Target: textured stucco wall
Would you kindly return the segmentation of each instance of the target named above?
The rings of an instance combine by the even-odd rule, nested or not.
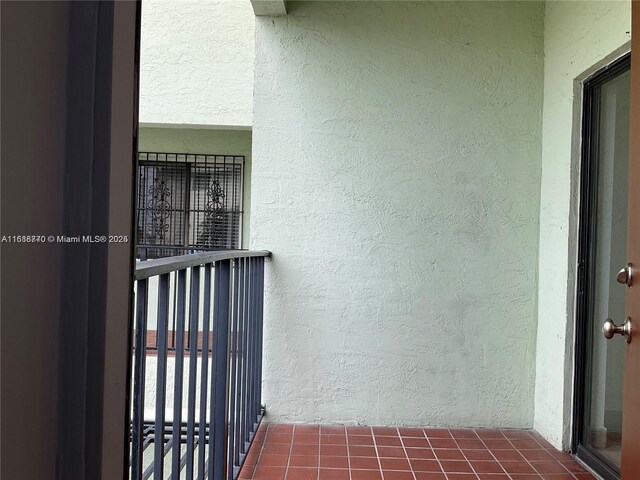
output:
[[[143,0],[142,11],[140,92],[140,122],[203,125],[250,126],[252,122],[254,63],[254,15],[250,2],[242,0],[209,0],[205,1]]]
[[[545,15],[544,107],[543,114],[542,170],[540,201],[540,239],[537,356],[536,363],[535,428],[544,435],[557,447],[567,447],[570,439],[573,362],[576,247],[577,237],[580,125],[580,90],[578,82],[630,39],[630,2],[562,2],[546,2]]]
[[[139,151],[205,154],[244,155],[245,159],[243,185],[243,207],[244,211],[242,227],[242,247],[246,249],[249,244],[251,197],[251,177],[252,163],[251,159],[252,135],[250,130],[195,129],[189,128],[173,128],[141,127],[139,133]]]
[[[270,420],[399,424],[532,426],[535,370],[536,299],[543,57],[543,4],[514,2],[369,3],[290,2],[287,18],[256,18],[256,66],[251,246],[273,250],[274,259],[266,268],[264,394]]]

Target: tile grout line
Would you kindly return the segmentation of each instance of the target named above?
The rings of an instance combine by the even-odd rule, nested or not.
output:
[[[543,477],[543,474],[539,473],[535,467],[534,466],[521,452],[522,449],[517,448],[515,444],[513,444],[512,439],[509,438],[505,436],[514,449],[519,453],[534,471],[536,475],[540,476],[538,477]],[[532,438],[527,430],[523,430],[528,432],[527,433],[527,434],[530,440],[534,440],[535,441],[536,440]],[[542,447],[542,445],[537,442],[536,442],[540,447],[546,451],[547,450]],[[554,461],[555,461],[559,463],[554,457]],[[519,439],[514,439],[517,440]]]
[[[253,479],[261,458],[263,454],[264,448],[266,444],[267,434],[270,427],[267,423],[267,427],[265,429],[264,434],[264,438],[260,447],[260,451],[256,457],[256,462],[253,466],[253,471],[252,471],[250,479]],[[242,466],[239,472],[239,474],[241,473],[242,469],[243,468],[246,461],[246,455],[245,457],[245,461]],[[250,452],[250,448],[249,451],[245,454],[248,456]]]
[[[287,458],[287,463],[285,467],[285,470],[283,479],[286,480],[288,473],[292,451],[294,443],[295,433],[295,425],[296,424],[292,425],[290,442],[289,451]]]
[[[346,455],[348,466],[347,466],[349,478],[351,480],[350,463],[349,455],[348,440],[346,425],[345,425],[342,430],[345,436],[345,441]],[[320,475],[320,466],[322,454],[321,455],[322,443],[320,446],[320,450],[318,462],[318,480]],[[334,456],[339,457],[338,455],[326,455],[329,456]],[[329,445],[340,445],[338,444],[326,444]],[[329,468],[338,468],[336,467],[326,467]],[[334,433],[330,433],[333,435]]]
[[[532,428],[528,430],[529,436],[544,449],[545,453],[549,451],[547,447],[546,447],[533,436],[532,433],[540,434]],[[562,465],[562,466],[568,473],[570,475],[576,480],[579,480],[576,472],[569,471],[569,470],[564,463],[555,457],[553,457],[554,460]],[[556,448],[551,445],[554,450]],[[571,459],[571,454],[566,453],[570,456]],[[567,452],[562,452],[565,453]],[[595,480],[595,476],[594,479]]]
[[[512,480],[512,478],[511,474],[507,472],[502,463],[502,461],[498,460],[493,453],[492,449],[490,449],[482,438],[478,436],[485,447],[489,453],[494,459],[498,464],[508,478]],[[499,431],[502,436],[503,439],[508,441],[508,439],[500,429],[496,430]],[[466,454],[465,457],[466,459]]]
[[[262,460],[263,455],[265,455],[264,448],[265,450],[267,436],[267,432],[265,432],[265,439],[263,445],[261,449],[259,458],[256,460],[256,464],[254,470],[254,476],[255,474],[256,469],[257,471],[258,462]],[[269,426],[268,429],[269,431],[271,428],[271,426]],[[253,474],[252,477],[253,479]]]
[[[321,425],[318,425],[318,442],[317,457],[316,476],[316,480],[319,480],[320,474],[320,463],[321,459],[320,454],[321,450],[322,434],[322,429]]]
[[[348,428],[345,424],[345,429],[344,429],[346,441],[347,456],[348,470],[349,480],[352,480],[351,471],[351,465],[350,456],[351,458],[349,447],[350,446],[349,441]]]
[[[323,424],[317,424],[318,426],[318,436],[319,434],[318,443],[318,447],[316,457],[317,461],[317,465],[316,466],[317,472],[316,479],[318,479],[319,480],[320,476],[321,455],[322,441],[323,429],[322,431]]]
[[[521,449],[517,448],[515,444],[513,444],[512,439],[508,438],[507,439],[511,444],[520,454],[530,466],[538,476],[542,477],[542,474],[538,472],[534,465],[530,462],[528,458],[527,458],[522,454]],[[534,440],[527,431],[527,434],[530,440]],[[542,445],[538,444],[542,449]],[[555,458],[553,460],[557,461]]]
[[[454,442],[458,448],[465,459],[467,463],[472,470],[473,474],[475,475],[476,479],[480,479],[478,474],[468,458],[466,458],[466,456],[463,451],[460,447],[456,438],[451,432],[449,429],[449,432],[451,435]],[[470,429],[476,436],[478,440],[482,441],[475,431],[475,429]]]
[[[408,456],[408,453],[405,446],[403,437],[400,433],[399,428],[396,428],[402,446],[410,468],[410,471],[412,475],[414,480],[416,480],[416,476],[411,461]],[[422,433],[424,437],[425,433],[424,435],[424,429],[422,429]],[[426,436],[425,439],[426,441]]]
[[[345,429],[347,453],[348,458],[349,470],[349,478],[352,479],[352,475],[351,474],[352,470],[351,465],[351,458],[350,447],[351,445],[349,441],[348,429],[349,428]],[[378,460],[379,468],[381,475],[382,475],[378,452],[376,446],[372,427],[367,427],[372,438],[373,444],[372,446],[376,452],[376,459]],[[353,447],[365,447],[368,445],[358,445],[354,444]],[[356,425],[359,427],[364,427],[361,425]],[[359,432],[358,434],[353,434],[359,436],[360,436]]]
[[[546,452],[548,452],[548,449],[533,436],[532,433],[540,433],[536,432],[533,428],[527,430],[529,437],[537,443],[539,444],[542,449]],[[573,472],[568,470],[568,469],[564,464],[564,463],[559,460],[555,457],[553,457],[554,460],[561,465],[566,470],[569,475],[573,476],[575,480],[578,480],[577,474]],[[545,476],[541,474],[540,474],[539,475],[543,477]],[[555,447],[551,446],[553,447],[555,451]]]
[[[531,450],[529,449],[519,449],[513,444],[512,439],[505,437],[514,448],[514,449],[520,453],[527,463],[531,466],[538,476],[544,478],[545,475],[555,475],[553,474],[547,474],[539,473],[535,467],[528,458],[521,454],[521,450]],[[527,432],[528,437],[540,446],[540,448],[546,452],[548,452],[548,450],[530,434],[534,430],[528,429],[526,430],[520,430]],[[574,473],[569,471],[557,458],[553,457],[553,460],[548,461],[554,461],[560,464],[567,471],[565,472],[577,479],[577,477]],[[520,440],[519,438],[514,440]],[[558,474],[563,474],[562,472]]]
[[[376,458],[378,462],[379,469],[381,478],[384,480],[384,475],[382,469],[380,458],[380,455],[378,449],[376,438],[376,436],[374,432],[373,427],[369,427],[371,428],[371,434],[373,439],[374,447],[374,448],[376,452]]]
[[[449,478],[442,465],[439,458],[436,454],[434,449],[431,443],[431,441],[426,432],[425,428],[423,428],[423,432],[432,451],[434,455],[435,460],[437,461],[440,468],[445,478],[445,480],[449,480]],[[446,430],[450,437],[453,438],[449,430],[450,429],[444,429],[442,430]]]

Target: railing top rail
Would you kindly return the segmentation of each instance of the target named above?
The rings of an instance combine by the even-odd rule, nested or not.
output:
[[[253,257],[271,257],[271,252],[261,250],[257,251],[245,250],[221,250],[219,251],[210,251],[170,257],[136,262],[136,266],[134,276],[134,280],[143,280],[155,276],[187,268],[229,259]],[[163,248],[159,245],[158,248]]]

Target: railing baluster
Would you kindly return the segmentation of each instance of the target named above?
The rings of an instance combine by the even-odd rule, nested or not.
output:
[[[213,268],[213,264],[205,264],[204,279],[203,318],[203,324],[202,333],[203,337],[202,344],[202,361],[200,385],[200,405],[198,447],[198,464],[197,479],[204,480],[205,476],[205,464],[206,454],[207,432],[206,424],[207,416],[207,405],[208,391],[207,387],[208,383],[209,355],[209,339],[211,308],[211,272]]]
[[[257,259],[259,265],[258,284],[258,305],[257,309],[258,333],[258,364],[257,369],[258,373],[257,392],[257,401],[258,413],[259,419],[262,415],[262,370],[263,340],[264,322],[263,324],[264,312],[264,258],[262,257]]]
[[[213,353],[214,363],[212,378],[211,405],[211,422],[208,471],[210,480],[220,480],[224,478],[227,443],[227,385],[229,346],[230,269],[230,260],[222,260],[215,263],[214,317],[214,349]]]
[[[250,268],[250,279],[249,302],[249,325],[248,336],[249,344],[248,348],[249,358],[248,398],[247,423],[247,441],[249,445],[251,441],[251,435],[253,430],[254,416],[253,412],[254,402],[254,386],[255,364],[254,336],[255,332],[255,327],[254,323],[255,317],[255,263],[253,258],[249,258]],[[247,451],[250,448],[248,444]]]
[[[260,339],[260,332],[258,320],[258,308],[260,304],[260,263],[257,258],[253,258],[253,262],[255,266],[255,285],[253,293],[253,324],[254,332],[253,337],[254,359],[253,366],[254,370],[253,377],[253,430],[255,433],[258,423],[258,418],[260,411],[260,370],[258,367],[260,360],[258,356],[259,349],[258,342]]]
[[[165,409],[166,391],[167,359],[167,341],[169,298],[169,292],[170,274],[161,274],[159,279],[158,296],[157,325],[157,364],[156,387],[155,423],[154,434],[154,479],[159,480],[163,480],[164,456]]]
[[[259,386],[260,370],[258,367],[260,360],[258,353],[259,352],[258,343],[260,339],[260,331],[258,319],[258,308],[260,304],[260,263],[257,258],[253,259],[255,266],[255,286],[253,294],[253,322],[254,330],[253,341],[255,356],[254,363],[253,386],[253,421],[254,425],[253,430],[255,431],[258,424],[258,418],[260,414],[260,384]]]
[[[175,350],[174,398],[173,399],[173,437],[172,460],[172,475],[175,479],[179,479],[181,450],[182,397],[183,385],[184,347],[185,319],[186,279],[186,269],[182,269],[178,271],[177,280],[177,292],[176,329],[174,332]]]
[[[237,326],[238,322],[239,304],[239,261],[235,261],[233,271],[232,312],[230,359],[231,362],[229,384],[230,400],[229,413],[230,411],[229,434],[230,444],[228,452],[227,468],[227,480],[233,480],[235,460],[235,451],[238,445],[235,443],[236,417],[236,377],[238,358],[238,330]]]
[[[247,454],[250,446],[251,435],[253,423],[252,414],[253,391],[252,388],[253,366],[254,353],[252,348],[253,344],[252,340],[253,332],[253,292],[255,287],[254,282],[254,263],[252,258],[248,259],[249,266],[248,279],[248,284],[247,311],[248,315],[247,322],[247,362],[248,366],[247,375],[247,398],[246,425],[245,450]]]
[[[246,288],[245,287],[245,259],[237,259],[238,277],[238,311],[236,333],[237,338],[236,343],[238,363],[236,395],[235,430],[235,437],[234,442],[235,450],[234,465],[240,466],[240,454],[243,453],[242,426],[242,396],[244,392],[242,385],[244,362],[244,319],[245,305],[244,300]]]
[[[245,307],[243,323],[244,323],[243,334],[243,348],[244,364],[242,384],[243,382],[243,396],[242,400],[243,404],[242,413],[242,452],[245,456],[247,452],[247,444],[249,432],[248,427],[248,423],[249,417],[248,413],[249,403],[249,389],[248,389],[250,374],[249,330],[250,326],[250,304],[249,300],[251,287],[250,282],[250,258],[245,261],[245,293],[244,297]]]
[[[186,476],[187,480],[192,480],[194,471],[195,418],[197,362],[198,350],[197,346],[198,340],[198,325],[200,286],[200,267],[192,267],[190,291],[189,320],[189,366],[188,389],[187,433],[186,466]]]
[[[177,271],[174,276],[173,301],[173,309],[172,313],[170,317],[171,321],[171,325],[169,331],[173,331],[169,344],[171,349],[175,351],[175,343],[176,339],[175,336],[176,326],[177,312],[178,302],[177,298],[178,294],[178,289],[176,288],[177,276]]]
[[[132,436],[132,480],[142,480],[143,459],[144,447],[142,444],[144,440],[144,403],[146,363],[147,313],[148,279],[137,282],[135,346],[134,378]]]

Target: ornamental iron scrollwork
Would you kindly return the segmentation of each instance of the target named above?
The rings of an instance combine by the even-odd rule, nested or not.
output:
[[[200,226],[200,232],[198,238],[198,244],[210,247],[215,246],[221,242],[220,233],[224,231],[225,211],[224,200],[226,196],[223,189],[218,180],[213,180],[208,186],[206,192],[206,202],[204,212],[204,219]]]
[[[157,177],[153,179],[153,184],[148,191],[151,198],[147,201],[147,206],[151,211],[151,227],[149,231],[149,236],[156,239],[156,244],[164,244],[165,237],[170,227],[170,215],[171,205],[170,200],[171,192],[164,180]]]

